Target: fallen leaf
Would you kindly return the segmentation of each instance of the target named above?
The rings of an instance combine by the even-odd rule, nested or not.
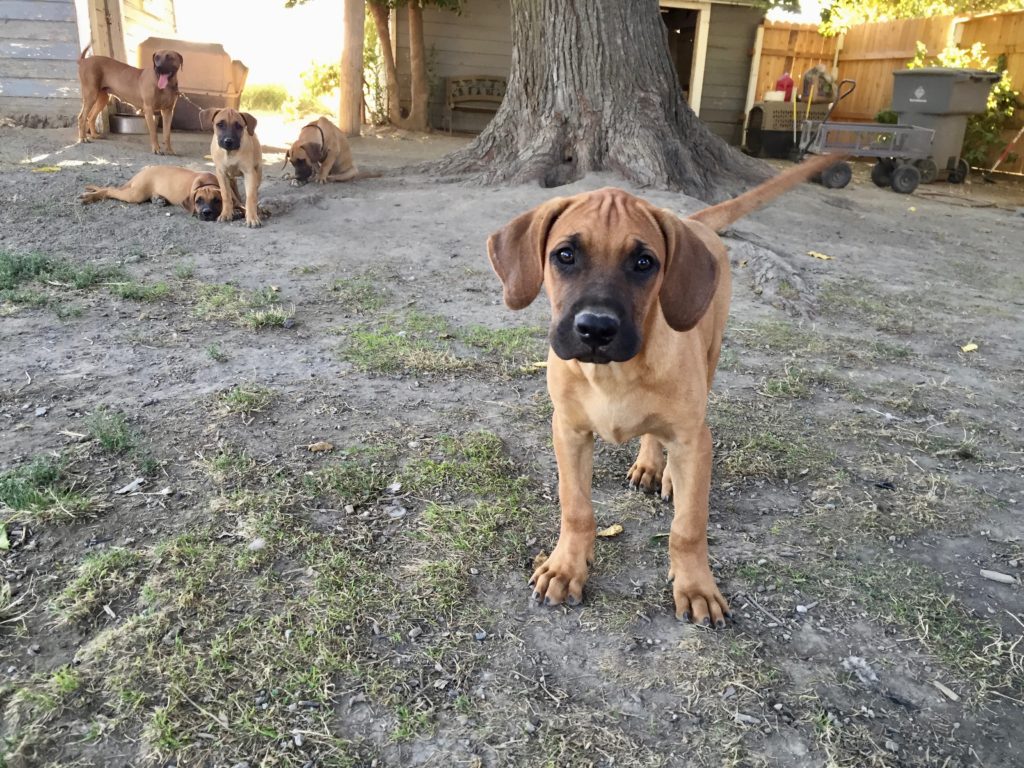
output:
[[[307,447],[308,450],[315,453],[332,451],[334,447],[332,443],[325,441],[320,441],[309,444]]]
[[[748,262],[745,258],[744,260],[743,260],[739,263],[739,267],[742,268],[746,267]]]
[[[807,252],[808,255],[816,259],[825,261],[834,259],[833,257],[821,252],[811,250]]]
[[[51,166],[39,166],[31,169],[32,172],[37,173],[55,173],[61,170],[59,166]]]
[[[10,548],[10,543],[7,532],[6,525],[4,524],[0,524],[0,551],[8,551]]]
[[[965,353],[976,351],[978,348],[978,344],[974,343],[975,342],[971,342],[961,346],[961,351]]]
[[[540,567],[548,558],[548,553],[542,550],[534,557],[533,562],[533,568],[535,569]]]
[[[985,579],[999,583],[1006,584],[1016,584],[1017,580],[1014,576],[1000,572],[984,569],[980,569],[980,575]]]
[[[621,534],[624,530],[623,526],[617,523],[597,532],[597,537],[608,538],[616,537]]]
[[[910,206],[908,209],[908,211],[912,212],[916,212],[916,207],[914,206]]]

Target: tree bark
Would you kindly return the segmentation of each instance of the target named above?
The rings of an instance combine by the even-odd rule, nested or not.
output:
[[[711,133],[685,104],[669,52],[657,0],[512,0],[512,65],[506,95],[494,119],[470,146],[445,158],[427,169],[446,174],[469,174],[482,183],[537,181],[547,188],[569,183],[597,170],[611,170],[639,185],[676,189],[706,200],[719,200],[765,175],[764,166],[727,146],[724,141]]]
[[[343,16],[345,29],[340,66],[340,83],[339,128],[346,136],[359,136],[361,128],[361,110],[363,102],[363,92],[362,83],[365,0],[344,0]]]
[[[383,57],[387,95],[387,111],[390,122],[399,126],[403,120],[401,113],[397,69],[391,42],[389,23],[390,10],[386,5],[370,0],[368,4],[374,21]]]
[[[424,39],[422,7],[417,0],[410,0],[407,7],[408,19],[411,80],[411,109],[403,127],[416,131],[429,131],[428,115],[429,85],[426,68],[426,59]]]

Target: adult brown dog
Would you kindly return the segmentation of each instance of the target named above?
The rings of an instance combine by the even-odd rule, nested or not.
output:
[[[103,187],[87,185],[86,191],[79,199],[84,205],[107,199],[114,199],[129,203],[143,203],[155,198],[162,198],[175,205],[179,205],[203,221],[212,221],[218,218],[224,209],[223,199],[217,176],[207,172],[197,172],[180,166],[146,166],[121,187]]]
[[[262,151],[260,143],[255,134],[256,118],[251,115],[228,108],[201,110],[200,121],[211,123],[213,131],[210,150],[223,200],[231,199],[235,205],[241,203],[234,181],[238,176],[244,176],[245,194],[244,208],[246,224],[250,227],[262,226],[258,204],[258,191],[262,177]],[[231,208],[223,210],[218,220],[229,221],[232,217]]]
[[[579,604],[594,552],[595,522],[591,500],[594,434],[617,444],[640,435],[639,455],[627,474],[630,485],[674,497],[674,516],[669,535],[669,558],[676,617],[722,628],[730,608],[715,583],[708,561],[707,525],[712,455],[711,435],[705,419],[707,396],[717,363],[730,300],[731,282],[728,255],[715,232],[838,160],[834,157],[816,158],[791,169],[740,197],[682,219],[614,187],[550,201],[514,219],[488,239],[488,257],[503,286],[504,302],[515,310],[531,304],[544,284],[552,307],[547,375],[553,407],[553,441],[559,473],[561,528],[556,547],[530,578],[534,599],[549,604]]]
[[[345,136],[331,121],[323,116],[302,128],[297,139],[285,153],[285,165],[290,162],[293,166],[296,183],[307,183],[312,176],[318,184],[324,184],[329,181],[340,182],[351,180],[360,175],[353,162],[349,144]]]
[[[87,142],[98,135],[94,121],[113,95],[142,111],[148,127],[152,153],[162,154],[158,141],[155,114],[158,110],[162,117],[164,142],[167,154],[175,154],[171,145],[171,124],[178,93],[177,73],[183,66],[183,58],[178,52],[166,49],[155,52],[152,57],[152,67],[139,69],[105,56],[85,57],[91,43],[79,54],[78,67],[82,98],[82,109],[78,116],[78,141]]]

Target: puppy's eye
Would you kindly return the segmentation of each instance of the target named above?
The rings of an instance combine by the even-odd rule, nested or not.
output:
[[[223,128],[225,125],[225,121],[221,120],[223,121],[220,121],[215,125],[219,128]]]
[[[648,271],[654,267],[655,263],[653,258],[647,255],[639,255],[634,262],[634,270],[638,272],[644,272]]]
[[[555,257],[558,262],[565,265],[570,265],[574,263],[576,259],[575,251],[569,246],[559,248],[555,252]]]

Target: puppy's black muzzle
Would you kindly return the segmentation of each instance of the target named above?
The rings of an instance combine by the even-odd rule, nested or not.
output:
[[[574,330],[581,341],[588,346],[595,348],[604,347],[611,343],[618,333],[621,324],[617,316],[604,312],[585,310],[576,314],[574,320]]]
[[[549,338],[553,349],[559,357],[566,360],[575,359],[582,362],[597,363],[623,362],[636,355],[640,346],[640,335],[624,309],[612,303],[579,302],[576,307],[565,314],[552,326]]]
[[[220,136],[218,140],[218,145],[223,149],[230,151],[237,150],[240,146],[240,139],[230,135]]]
[[[216,219],[220,212],[215,211],[212,207],[204,207],[197,210],[199,218],[203,221],[212,221]]]

